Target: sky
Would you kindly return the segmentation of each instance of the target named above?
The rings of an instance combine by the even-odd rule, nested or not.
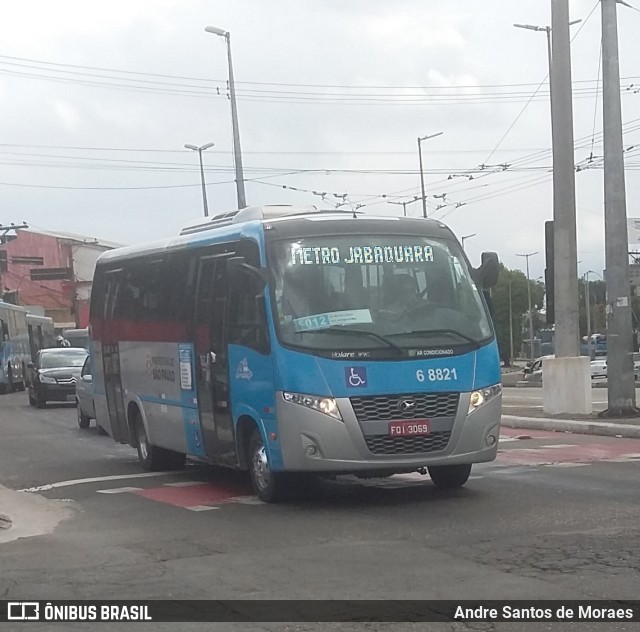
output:
[[[5,5],[0,26],[0,223],[27,222],[31,227],[72,232],[129,245],[173,236],[203,213],[198,154],[183,145],[216,143],[203,153],[210,214],[236,209],[226,40],[203,29],[210,24],[230,32],[247,200],[249,206],[280,203],[357,209],[371,215],[400,215],[422,215],[417,137],[437,135],[422,142],[428,215],[446,222],[464,242],[471,261],[479,264],[481,251],[496,251],[507,267],[524,269],[525,260],[516,254],[539,252],[529,258],[531,279],[544,275],[544,221],[552,219],[551,142],[545,33],[514,28],[514,22],[543,26],[551,23],[551,0],[271,0],[112,0],[107,4],[80,0],[23,0]],[[578,271],[603,273],[604,261],[600,8],[597,0],[571,0],[570,19],[583,21],[572,27],[575,163],[590,167],[576,172]],[[640,162],[634,158],[640,148],[640,39],[640,10],[618,6],[628,217],[640,217]]]

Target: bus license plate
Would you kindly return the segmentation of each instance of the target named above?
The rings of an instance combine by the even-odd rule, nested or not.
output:
[[[389,435],[398,437],[426,435],[430,434],[430,423],[428,419],[419,419],[421,420],[403,421],[395,421],[389,423]]]

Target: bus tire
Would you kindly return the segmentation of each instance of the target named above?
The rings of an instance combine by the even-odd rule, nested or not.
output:
[[[149,442],[144,424],[139,414],[137,414],[135,423],[136,435],[136,446],[139,460],[143,469],[147,471],[157,471],[179,469],[184,466],[186,458],[185,454],[161,448],[153,445]]]
[[[77,412],[78,424],[81,429],[88,429],[90,425],[90,417],[86,416],[82,411],[79,402],[77,402]]]
[[[264,502],[271,503],[279,502],[286,498],[288,490],[288,478],[286,474],[281,472],[274,472],[270,470],[268,460],[268,455],[260,432],[254,428],[249,440],[249,447],[247,460],[253,489],[260,500]]]
[[[435,466],[428,467],[428,471],[431,478],[436,487],[444,489],[452,489],[462,487],[467,481],[470,475],[472,466],[471,464],[459,464],[457,465]]]

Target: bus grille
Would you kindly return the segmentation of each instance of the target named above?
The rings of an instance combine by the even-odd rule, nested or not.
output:
[[[401,437],[391,437],[387,435],[374,435],[364,436],[369,450],[372,454],[383,455],[429,453],[443,450],[447,447],[451,435],[451,431],[443,431],[439,432],[433,432],[429,435],[425,436]]]
[[[419,394],[372,396],[368,397],[355,397],[349,398],[358,422],[377,421],[404,420],[444,417],[455,417],[458,409],[459,393],[421,393]],[[415,405],[408,411],[403,411],[400,404],[408,400],[414,401]]]

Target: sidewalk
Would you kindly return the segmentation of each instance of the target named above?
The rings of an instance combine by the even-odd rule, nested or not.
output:
[[[501,425],[511,428],[565,432],[640,439],[640,417],[625,419],[610,419],[598,417],[597,412],[590,415],[562,415],[550,416],[544,413],[542,409],[532,409],[528,407],[517,408],[509,407],[509,413],[502,413]]]

